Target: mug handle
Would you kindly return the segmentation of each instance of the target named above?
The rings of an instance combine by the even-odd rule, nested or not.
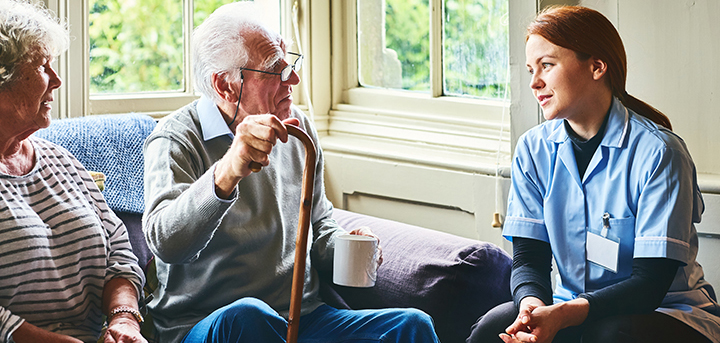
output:
[[[377,241],[376,239],[375,251],[372,259],[371,262],[366,269],[367,276],[371,279],[374,284],[376,281],[378,265],[379,254],[379,250],[377,246]]]

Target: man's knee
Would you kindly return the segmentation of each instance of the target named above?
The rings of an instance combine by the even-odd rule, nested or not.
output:
[[[399,316],[404,324],[420,327],[428,327],[432,328],[434,324],[432,318],[426,313],[420,310],[412,308],[402,309]]]
[[[253,298],[242,298],[213,312],[209,318],[212,322],[208,329],[208,342],[243,342],[247,341],[256,342],[282,342],[287,326],[285,320],[281,317],[268,305],[259,299]]]
[[[218,310],[220,319],[227,325],[233,325],[242,324],[243,326],[250,325],[250,327],[263,323],[267,323],[269,318],[279,316],[271,307],[264,302],[258,299],[250,297],[245,298],[242,298]]]
[[[391,327],[388,327],[385,336],[389,341],[404,342],[408,341],[423,342],[437,342],[433,320],[428,314],[420,310],[412,308],[405,309],[394,309],[390,314],[396,319],[387,323]]]

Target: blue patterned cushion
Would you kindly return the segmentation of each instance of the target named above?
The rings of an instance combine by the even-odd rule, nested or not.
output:
[[[103,193],[111,209],[122,212],[142,213],[144,209],[143,184],[143,155],[142,150],[145,139],[152,131],[156,124],[155,120],[150,116],[139,114],[124,114],[120,115],[97,115],[70,119],[54,120],[49,127],[36,132],[35,136],[46,139],[64,147],[72,153],[88,170],[102,172],[106,175],[105,189]]]

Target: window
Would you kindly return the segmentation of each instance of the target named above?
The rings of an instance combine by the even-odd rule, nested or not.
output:
[[[441,27],[442,34],[437,45],[442,51],[441,60],[437,64],[442,66],[442,72],[432,76],[443,78],[434,84],[442,85],[442,95],[470,96],[502,100],[507,82],[508,54],[507,0],[444,0],[442,4],[442,16],[440,22],[432,23]],[[397,0],[371,1],[361,0],[358,9],[358,48],[360,65],[359,80],[361,85],[403,89],[430,93],[431,89],[430,74],[431,53],[430,48],[430,2],[426,0]]]
[[[184,38],[182,34],[183,30],[183,4],[179,1],[174,3],[154,0],[144,1],[90,0],[89,27],[89,44],[90,94],[107,93],[122,93],[164,91],[181,91],[185,89],[183,54]]]
[[[509,104],[509,67],[508,0],[353,0],[333,7],[333,34],[342,37],[333,41],[333,85],[334,95],[329,124],[329,137],[323,141],[325,149],[495,175],[498,162],[505,168],[510,161]]]
[[[161,116],[183,106],[197,97],[193,89],[189,55],[192,30],[217,8],[235,0],[81,0],[75,1],[45,0],[49,8],[60,15],[68,18],[73,39],[69,53],[59,58],[59,71],[65,81],[60,98],[68,100],[59,106],[58,117],[70,117],[91,114],[141,112]],[[287,36],[288,32],[280,31],[283,0],[254,0],[264,10],[267,24]]]

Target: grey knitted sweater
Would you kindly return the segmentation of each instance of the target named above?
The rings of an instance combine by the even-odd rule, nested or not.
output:
[[[244,297],[258,297],[286,318],[289,307],[305,150],[298,138],[290,137],[287,143],[278,142],[270,155],[270,165],[240,181],[231,200],[220,199],[214,194],[214,165],[227,151],[232,141],[231,135],[221,135],[205,141],[198,113],[198,100],[162,119],[145,143],[145,212],[143,227],[148,246],[156,256],[159,285],[149,306],[162,342],[179,342],[194,325],[217,309]],[[331,217],[332,207],[324,193],[322,152],[318,151],[308,252],[302,310],[303,315],[322,305],[318,295],[318,278],[315,268],[332,269],[333,235],[344,232]],[[318,145],[317,135],[308,118],[294,106],[291,116],[299,119],[302,127]]]

